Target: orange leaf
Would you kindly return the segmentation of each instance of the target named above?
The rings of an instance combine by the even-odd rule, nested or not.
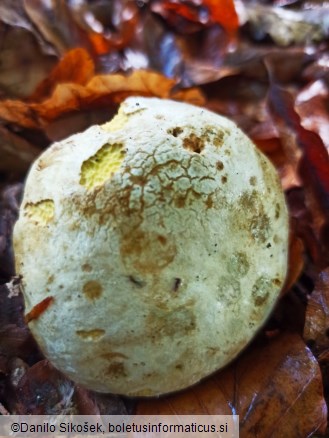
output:
[[[108,54],[111,48],[111,46],[110,42],[103,34],[94,32],[88,32],[88,37],[93,47],[93,48],[98,55],[103,55]]]
[[[183,392],[156,400],[141,400],[137,406],[137,413],[143,415],[197,415],[208,414],[213,415],[236,414],[240,415],[240,438],[259,438],[306,437],[317,431],[324,432],[327,420],[327,409],[322,392],[322,380],[320,370],[317,362],[310,351],[298,335],[286,333],[268,341],[261,346],[253,346],[228,367],[197,385]]]
[[[173,12],[191,21],[197,22],[199,19],[198,11],[197,10],[190,7],[190,5],[178,2],[173,2],[169,0],[163,3],[163,7],[166,11]]]
[[[152,10],[160,14],[172,24],[176,24],[177,28],[181,30],[180,22],[175,19],[177,16],[185,19],[192,23],[196,23],[203,26],[206,25],[216,23],[220,25],[228,32],[233,32],[237,30],[239,25],[238,16],[236,12],[233,0],[203,0],[198,2],[170,0],[157,0],[152,6]],[[205,7],[209,12],[205,18],[204,12]]]
[[[0,117],[7,122],[15,123],[27,128],[42,129],[47,123],[56,119],[62,115],[69,112],[100,108],[119,103],[129,96],[153,96],[163,98],[175,98],[200,105],[204,104],[204,98],[201,92],[196,88],[189,89],[176,92],[172,91],[177,81],[168,78],[159,73],[143,70],[132,71],[131,75],[118,74],[98,75],[93,77],[86,85],[70,83],[61,83],[56,86],[51,96],[42,102],[38,103],[26,103],[19,101],[7,100],[0,102]]]
[[[53,303],[54,299],[51,295],[50,297],[47,297],[44,299],[39,303],[32,308],[30,312],[28,312],[25,316],[25,320],[26,324],[27,324],[33,320],[38,319],[40,315],[46,311],[49,306]]]
[[[41,127],[37,111],[33,108],[33,104],[29,104],[20,100],[4,100],[0,102],[0,118],[6,122],[15,123],[23,127],[30,129],[38,129]]]
[[[52,71],[48,77],[40,83],[34,92],[30,97],[30,101],[39,101],[49,96],[58,84],[67,83],[72,83],[84,85],[93,77],[95,68],[94,63],[87,51],[81,48],[76,48],[66,53],[62,59]]]
[[[208,7],[211,14],[212,20],[216,23],[220,24],[224,29],[230,32],[236,31],[239,25],[238,17],[235,8],[233,0],[203,0],[203,4]]]

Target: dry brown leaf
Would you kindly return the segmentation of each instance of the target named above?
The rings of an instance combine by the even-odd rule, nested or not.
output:
[[[41,129],[45,127],[47,123],[56,119],[65,113],[108,106],[119,103],[127,97],[132,95],[145,96],[153,96],[165,98],[175,98],[200,105],[204,103],[202,92],[195,88],[178,91],[174,90],[177,81],[168,78],[159,73],[143,70],[137,70],[128,75],[118,74],[96,75],[85,85],[73,83],[59,83],[50,97],[42,102],[38,103],[28,103],[16,100],[7,100],[0,102],[0,116],[4,121],[18,124],[26,128]],[[52,85],[56,83],[57,78],[54,74],[51,80]],[[57,71],[62,72],[66,65],[62,65]],[[71,57],[67,56],[64,60],[72,62]],[[85,60],[89,64],[89,57]]]
[[[58,371],[46,360],[41,360],[29,368],[22,360],[16,358],[11,363],[9,369],[11,376],[11,386],[6,394],[5,401],[11,412],[22,415],[32,414],[37,415],[66,415],[95,415],[104,414],[108,415],[117,414],[123,415],[127,413],[124,403],[117,396],[109,395],[100,396],[77,386]]]
[[[271,115],[277,126],[286,156],[290,162],[297,170],[304,187],[305,197],[307,207],[312,214],[312,228],[320,246],[322,254],[320,268],[327,266],[329,261],[329,215],[329,159],[328,152],[321,138],[317,133],[307,130],[302,126],[301,119],[294,106],[294,97],[291,92],[275,83],[272,77],[269,92],[269,107]],[[269,65],[268,64],[270,75],[273,76]]]
[[[95,70],[94,62],[86,51],[80,48],[78,48],[70,51],[65,55],[59,63],[52,71],[47,78],[44,79],[37,87],[33,94],[29,98],[30,101],[39,101],[47,97],[51,94],[58,84],[65,83],[72,83],[84,85],[94,76]]]
[[[23,29],[27,31],[34,36],[40,47],[45,54],[55,55],[55,52],[49,43],[43,39],[29,19],[29,18],[26,14],[22,0],[2,0],[0,4],[0,21],[10,27],[18,29]],[[24,47],[24,41],[20,40],[20,42]],[[28,1],[31,3],[31,0]]]
[[[304,265],[304,253],[305,251],[304,244],[301,238],[297,237],[295,231],[291,228],[289,246],[289,254],[288,271],[285,283],[283,288],[281,294],[282,295],[289,291],[292,286],[293,286],[300,276],[303,271]]]
[[[19,415],[28,415],[32,414],[36,415],[65,414],[77,414],[76,407],[72,400],[74,393],[74,384],[54,368],[50,365],[48,361],[44,360],[38,362],[30,368],[25,369],[21,374],[21,378],[14,382],[13,387],[6,394],[10,396],[7,402],[11,411]],[[13,361],[11,368],[11,375],[17,374],[15,361]]]
[[[296,97],[295,108],[301,119],[301,123],[303,127],[318,134],[323,141],[328,151],[329,151],[329,132],[328,113],[329,91],[328,86],[324,80],[319,79],[307,85]]]
[[[327,417],[327,408],[323,397],[321,373],[317,362],[298,334],[284,333],[279,336],[268,341],[263,345],[251,347],[241,356],[227,368],[189,390],[157,400],[141,400],[137,406],[137,413],[145,415],[182,415],[186,414],[195,415],[209,414],[213,415],[236,414],[240,415],[240,438],[286,438],[311,436],[315,432],[323,433],[326,427]]]
[[[23,138],[13,133],[1,126],[0,127],[0,154],[1,158],[0,165],[0,172],[9,172],[20,175],[24,174],[28,169],[30,165],[40,153],[40,149],[36,147]]]
[[[11,277],[15,274],[14,259],[12,243],[12,231],[18,215],[18,203],[21,198],[22,188],[22,184],[18,183],[18,184],[4,186],[0,193],[0,284],[8,282]],[[5,304],[9,304],[7,299],[5,289],[2,293],[0,287],[0,329],[2,324],[9,323],[13,323],[16,316],[15,313],[11,313]],[[22,307],[16,310],[21,312]],[[22,315],[19,315],[21,322],[22,320]]]
[[[317,355],[329,349],[329,334],[328,330],[329,324],[329,267],[319,274],[315,287],[309,299],[307,306],[305,320],[304,332],[303,336],[306,342],[313,344]]]
[[[79,28],[71,15],[68,2],[64,1],[50,0],[51,1],[39,0],[19,0],[23,5],[26,15],[31,21],[33,25],[47,42],[52,45],[57,53],[62,54],[73,47],[84,45],[87,43],[85,34]]]
[[[0,55],[0,96],[14,98],[24,98],[30,94],[34,90],[36,86],[49,72],[57,60],[52,56],[44,55],[32,33],[25,29],[18,27],[9,27],[0,22],[0,42],[1,46]],[[1,4],[0,6],[0,15],[1,13]]]
[[[314,42],[318,42],[326,38],[328,31],[326,23],[327,12],[327,8],[323,7],[322,14],[318,11],[306,10],[302,11],[292,10],[254,3],[249,3],[246,8],[249,23],[255,38],[259,40],[264,38],[269,35],[275,43],[280,46],[286,46],[294,44],[305,44]]]
[[[112,0],[111,2],[98,1],[92,2],[85,0],[81,0],[78,2],[72,2],[69,6],[73,18],[80,27],[85,30],[94,52],[99,55],[105,55],[114,50],[121,50],[128,46],[132,41],[136,33],[136,27],[139,17],[139,12],[137,4],[133,1]]]

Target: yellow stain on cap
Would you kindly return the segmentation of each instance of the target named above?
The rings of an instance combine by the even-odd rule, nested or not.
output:
[[[123,145],[119,143],[113,144],[106,144],[87,160],[83,162],[81,169],[80,180],[80,184],[87,188],[89,190],[101,185],[107,180],[119,169],[124,157]]]
[[[41,225],[46,225],[52,221],[54,217],[55,210],[54,201],[50,199],[46,199],[35,203],[27,203],[24,208],[24,214],[30,219]]]
[[[102,129],[108,132],[114,132],[123,129],[128,120],[128,116],[121,110],[119,110],[118,114],[109,122],[106,123],[102,125],[101,126]]]
[[[84,339],[89,340],[94,340],[99,338],[105,334],[105,330],[101,329],[92,329],[90,330],[77,330],[76,333],[78,336]]]

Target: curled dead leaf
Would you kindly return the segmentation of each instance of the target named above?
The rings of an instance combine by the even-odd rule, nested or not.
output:
[[[157,400],[141,400],[137,406],[137,413],[143,415],[200,415],[204,414],[217,415],[225,415],[236,414],[240,415],[240,438],[262,438],[303,437],[310,436],[316,432],[322,433],[326,430],[327,418],[327,408],[323,397],[321,373],[317,362],[298,334],[284,333],[260,345],[254,345],[228,367],[206,380],[186,391]]]
[[[39,303],[32,308],[30,312],[28,312],[25,316],[25,320],[26,324],[30,323],[30,322],[39,318],[48,308],[54,301],[54,297],[50,296],[44,299]]]
[[[293,286],[300,276],[303,270],[304,266],[304,252],[305,250],[303,242],[301,238],[297,237],[293,229],[291,228],[290,238],[289,245],[289,250],[288,271],[284,286],[282,290],[281,295],[282,295],[289,291],[292,286]]]
[[[85,85],[84,82],[92,75],[91,57],[83,55],[84,51],[80,49],[76,49],[67,54],[46,81],[42,83],[33,97],[41,98],[51,89],[55,87],[50,97],[40,102],[24,102],[17,100],[7,100],[0,102],[0,117],[3,121],[17,124],[26,128],[35,129],[43,129],[48,123],[69,112],[78,111],[94,108],[95,109],[119,103],[127,97],[132,95],[151,96],[166,98],[175,98],[200,105],[204,103],[204,97],[200,90],[193,88],[179,91],[175,89],[176,80],[168,78],[159,73],[145,70],[134,70],[130,75],[118,74],[99,75],[93,76]],[[70,70],[73,64],[77,67],[72,73],[66,73],[66,69]],[[72,82],[61,83],[67,79]],[[79,70],[84,72],[80,77]],[[74,61],[77,56],[78,61]]]
[[[88,52],[80,48],[78,48],[70,51],[65,54],[60,63],[57,64],[48,76],[37,87],[33,94],[29,96],[29,101],[39,101],[50,96],[58,84],[69,83],[84,85],[95,75],[95,68],[94,63]]]
[[[326,266],[329,261],[329,241],[326,236],[329,226],[329,156],[325,146],[320,136],[316,133],[308,130],[303,127],[299,114],[295,111],[293,95],[290,92],[274,83],[272,78],[269,93],[269,107],[273,118],[280,134],[283,145],[287,152],[287,158],[294,157],[294,167],[297,167],[299,175],[304,187],[306,204],[309,210],[312,214],[312,227],[317,238],[318,242],[322,249],[321,267]],[[299,152],[294,152],[297,148]],[[269,70],[271,74],[270,65]]]
[[[91,3],[85,0],[73,3],[69,6],[73,17],[80,27],[85,30],[92,47],[97,55],[103,55],[115,50],[120,50],[126,47],[130,44],[136,33],[136,27],[139,18],[138,13],[138,8],[134,1],[129,1],[113,0],[110,2],[95,2]]]
[[[24,373],[13,388],[7,394],[8,399],[7,403],[10,411],[14,412],[19,415],[28,415],[32,414],[36,415],[67,414],[77,414],[76,405],[73,402],[74,388],[74,384],[66,378],[58,371],[50,365],[48,361],[44,360],[37,363],[30,368],[25,369]],[[16,364],[13,361],[11,373],[15,373]]]
[[[297,95],[295,103],[295,108],[301,119],[301,123],[303,127],[318,134],[324,143],[329,152],[329,135],[328,112],[329,87],[324,80],[320,79],[310,83]]]
[[[329,349],[329,330],[328,332],[329,324],[329,268],[327,268],[320,273],[316,282],[315,287],[309,299],[306,310],[304,332],[303,336],[306,342],[310,343],[318,355]]]
[[[11,132],[3,126],[0,126],[0,153],[1,157],[0,166],[0,172],[4,173],[9,171],[20,175],[25,174],[31,164],[41,152],[41,150],[23,138]]]
[[[310,10],[298,11],[290,10],[270,5],[264,5],[255,3],[251,3],[246,6],[246,11],[254,37],[259,40],[264,38],[269,35],[277,45],[286,46],[293,44],[298,44],[316,42],[320,41],[326,37],[328,32],[325,18],[327,12],[324,7],[323,13]]]

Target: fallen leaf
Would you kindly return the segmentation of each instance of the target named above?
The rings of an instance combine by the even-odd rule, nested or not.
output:
[[[87,390],[79,386],[75,385],[75,389],[73,399],[76,408],[79,415],[127,415],[127,410],[124,402],[122,398],[116,395],[110,394],[102,394]]]
[[[225,29],[230,32],[238,30],[239,23],[238,16],[236,12],[234,2],[231,0],[203,0],[203,5],[209,9],[211,20],[213,23],[220,24]]]
[[[24,28],[18,27],[9,27],[0,22],[0,39],[1,43],[0,58],[0,89],[3,97],[10,98],[24,98],[31,94],[39,82],[47,76],[57,59],[53,56],[45,55],[40,48],[33,34]]]
[[[13,296],[11,287],[6,285],[0,285],[0,306],[1,304],[0,313],[0,329],[4,330],[5,327],[13,325],[26,329],[22,315],[24,307],[23,298],[20,293],[16,294]],[[15,281],[15,286],[18,287],[20,279]]]
[[[329,153],[329,135],[328,112],[329,92],[328,87],[324,80],[320,79],[310,83],[298,93],[295,102],[295,108],[301,119],[301,123],[304,128],[310,131],[317,133],[322,140]]]
[[[2,0],[0,6],[0,21],[10,27],[18,29],[22,29],[29,32],[35,38],[38,43],[44,54],[52,55],[56,55],[56,53],[50,44],[45,40],[42,37],[38,32],[33,24],[29,19],[24,8],[23,2],[20,0]],[[22,43],[24,41],[19,41]]]
[[[39,101],[50,96],[58,84],[69,83],[84,85],[94,76],[95,71],[94,62],[88,53],[84,50],[80,48],[72,50],[65,54],[61,60],[48,76],[37,87],[33,94],[29,96],[29,101]]]
[[[152,11],[156,12],[169,21],[170,25],[174,25],[180,31],[191,32],[198,30],[203,26],[216,23],[221,25],[226,31],[231,32],[236,31],[239,25],[238,17],[232,0],[204,0],[201,2],[193,1],[161,0],[156,0],[151,6]],[[181,18],[191,23],[182,22]]]
[[[11,214],[7,211],[4,211],[0,216],[0,283],[6,283],[13,274],[14,276],[14,260],[12,246],[11,242],[12,226],[13,219]]]
[[[79,46],[90,48],[89,43],[84,31],[81,30],[73,18],[69,8],[68,2],[50,0],[52,1],[40,0],[23,0],[24,10],[34,28],[38,30],[39,34],[42,35],[43,39],[53,46],[55,53],[63,54],[71,48]]]
[[[175,98],[200,105],[204,103],[204,98],[199,89],[190,89],[178,90],[174,88],[177,84],[176,80],[167,78],[159,73],[143,70],[134,71],[129,75],[118,74],[98,75],[91,78],[85,85],[81,85],[81,80],[85,80],[91,73],[90,56],[81,54],[84,52],[80,49],[67,54],[57,69],[53,73],[50,80],[35,93],[41,95],[56,83],[54,90],[50,97],[40,102],[23,102],[19,100],[7,100],[0,102],[0,118],[7,122],[14,123],[29,129],[43,129],[48,123],[69,112],[96,109],[119,103],[127,97],[132,95],[147,96],[153,96],[165,98]],[[77,79],[79,83],[57,83],[57,73],[61,82],[66,68],[70,70],[72,63],[78,54],[77,65],[86,69],[86,74],[80,78],[79,74],[72,73],[71,80]]]
[[[290,227],[289,253],[288,266],[288,271],[284,286],[282,290],[281,295],[289,291],[296,282],[300,276],[303,271],[304,267],[304,254],[305,250],[304,245],[302,239],[296,236],[295,232],[291,226]]]
[[[298,169],[299,175],[303,183],[305,192],[307,205],[312,214],[313,221],[312,225],[319,242],[323,249],[323,255],[322,264],[327,264],[329,261],[329,240],[324,237],[328,231],[329,209],[329,156],[321,138],[314,132],[308,130],[303,127],[299,116],[294,107],[293,96],[286,90],[273,83],[272,81],[269,93],[269,107],[273,118],[279,131],[282,142],[287,151],[286,154],[289,160],[294,153],[289,153],[298,147],[299,152],[293,159],[298,160]]]
[[[326,37],[328,33],[326,22],[326,17],[328,17],[328,10],[324,7],[321,14],[320,10],[316,11],[298,11],[254,3],[250,3],[246,5],[246,11],[249,22],[251,26],[253,35],[256,40],[263,40],[266,36],[270,36],[277,45],[287,46],[291,44],[305,44],[320,41]]]
[[[10,415],[10,414],[4,406],[0,403],[0,415]]]
[[[304,81],[311,83],[318,80],[326,79],[328,77],[329,67],[329,54],[327,50],[322,51],[320,50],[314,58],[313,62],[309,65],[303,70],[302,75]]]
[[[54,301],[54,298],[51,296],[45,298],[31,309],[25,316],[25,320],[26,324],[30,323],[30,322],[39,318],[48,308]]]
[[[45,359],[28,368],[25,372],[12,388],[8,392],[8,396],[7,404],[11,412],[15,412],[18,415],[42,415],[77,414],[76,406],[73,404],[74,384],[53,367]],[[17,366],[13,362],[11,372],[14,374]]]
[[[0,153],[1,157],[0,168],[0,172],[5,173],[11,172],[11,174],[24,175],[27,171],[32,163],[41,152],[39,148],[35,146],[22,137],[12,132],[0,125]]]
[[[240,438],[265,438],[302,437],[311,436],[314,432],[324,433],[327,421],[327,408],[323,397],[321,373],[317,362],[298,334],[288,333],[269,339],[265,344],[251,347],[227,368],[188,390],[156,400],[140,400],[137,406],[137,413],[141,415],[227,415],[236,414],[240,416]]]
[[[31,354],[32,350],[32,342],[31,335],[27,327],[20,327],[14,324],[8,324],[0,327],[0,354],[6,357],[8,361],[11,358],[19,355],[26,358]]]
[[[329,330],[328,332],[329,324],[329,267],[319,274],[313,291],[309,299],[306,310],[304,332],[303,336],[305,341],[313,345],[312,346],[317,355],[319,355],[329,349]]]
[[[14,360],[11,364],[11,387],[7,393],[6,400],[6,404],[11,412],[20,415],[95,415],[103,414],[110,415],[118,414],[123,415],[127,414],[123,401],[116,396],[112,395],[106,395],[102,396],[77,386],[70,380],[57,370],[46,360],[42,360],[38,362],[31,367],[24,366],[21,360]],[[19,369],[23,366],[23,370]]]
[[[288,206],[291,225],[297,236],[301,238],[305,247],[307,255],[309,256],[316,266],[321,265],[322,261],[322,249],[321,244],[318,240],[312,227],[313,222],[312,215],[306,205],[305,194],[302,187],[295,187],[286,192],[286,199]]]
[[[126,1],[116,0],[109,2],[96,1],[91,3],[85,0],[77,2],[72,2],[69,6],[72,16],[80,27],[84,29],[94,51],[98,55],[104,55],[115,50],[121,50],[129,46],[136,33],[136,26],[139,20],[138,7],[135,2],[130,0]]]

